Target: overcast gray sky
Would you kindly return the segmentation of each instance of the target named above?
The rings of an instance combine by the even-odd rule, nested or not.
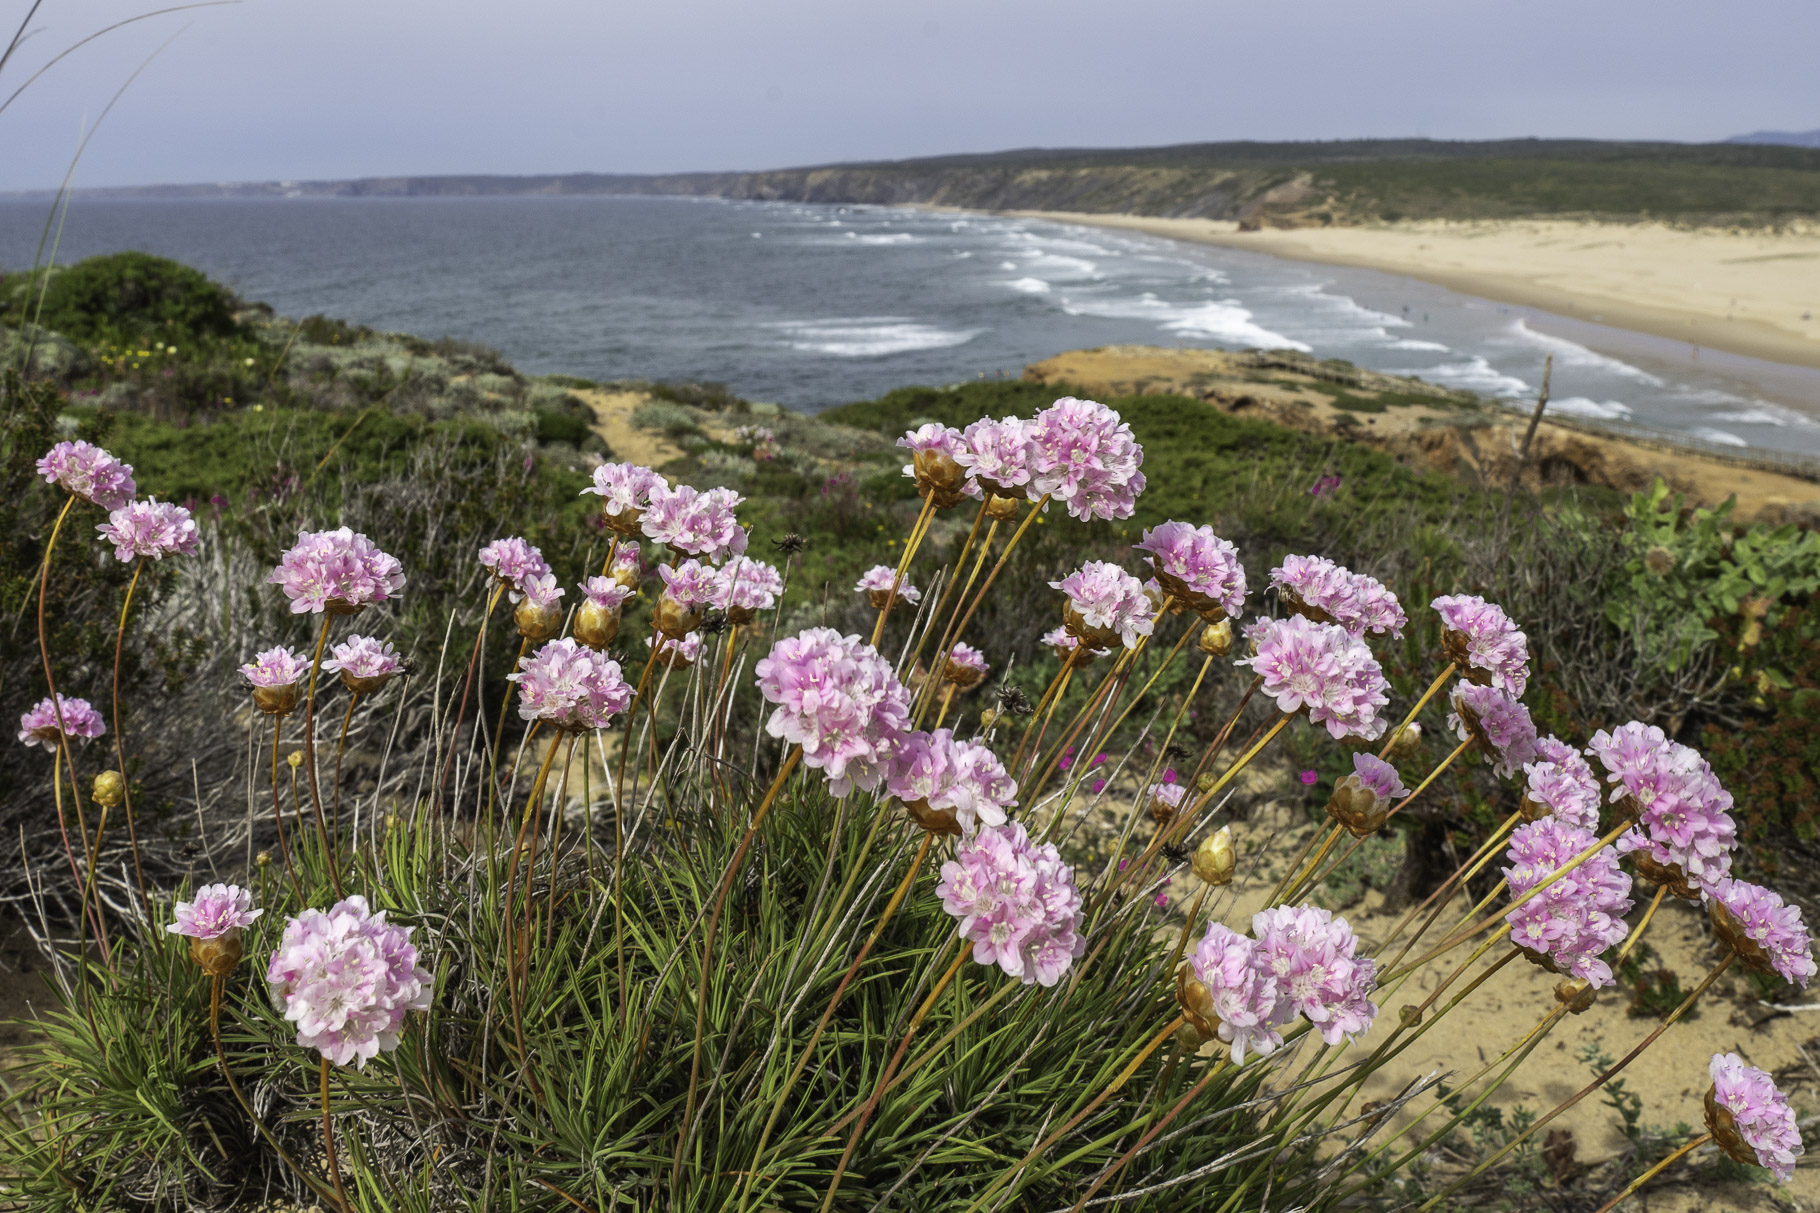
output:
[[[1030,146],[1115,146],[1242,138],[1297,139],[1416,135],[1467,138],[1537,135],[1706,140],[1760,128],[1820,128],[1820,5],[1810,0],[1132,0],[660,0],[637,3],[561,0],[247,0],[235,6],[161,16],[110,34],[57,65],[0,116],[0,190],[49,186],[60,180],[83,131],[137,66],[164,45],[94,137],[78,171],[78,185],[348,177],[363,175],[756,168]],[[105,24],[156,7],[160,0],[44,0],[27,44],[0,78],[0,99],[59,50]],[[30,1],[2,0],[7,37]]]

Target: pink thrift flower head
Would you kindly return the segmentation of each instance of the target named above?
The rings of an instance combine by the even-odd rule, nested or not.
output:
[[[1667,885],[1676,895],[1691,898],[1729,874],[1737,827],[1729,812],[1734,801],[1696,750],[1667,739],[1660,729],[1633,721],[1610,732],[1595,732],[1589,746],[1614,783],[1610,797],[1624,815],[1636,818],[1639,826],[1619,839],[1618,850],[1634,857],[1639,875],[1651,883]]]
[[[1308,1020],[1330,1046],[1368,1031],[1379,1010],[1369,997],[1376,984],[1376,961],[1356,958],[1357,939],[1346,920],[1314,906],[1284,907],[1262,910],[1253,917],[1253,934],[1256,939],[1255,964],[1273,980],[1279,999]]]
[[[1537,759],[1525,765],[1526,784],[1522,801],[1522,809],[1526,818],[1533,821],[1550,815],[1569,824],[1598,832],[1599,813],[1603,798],[1601,785],[1580,752],[1549,735],[1538,740],[1536,747]]]
[[[270,649],[257,652],[254,661],[239,667],[239,672],[250,686],[255,704],[263,712],[270,715],[283,716],[294,710],[303,693],[303,685],[310,673],[311,661],[287,646],[276,646]]]
[[[679,552],[718,564],[730,556],[743,554],[747,547],[747,533],[738,523],[735,510],[745,499],[731,489],[715,488],[700,493],[691,486],[681,485],[659,499],[653,499],[641,521],[643,534]]]
[[[1136,550],[1145,551],[1161,589],[1211,623],[1242,613],[1246,592],[1246,577],[1235,546],[1215,534],[1210,526],[1195,527],[1187,522],[1171,521],[1145,531]]]
[[[1619,868],[1617,856],[1606,848],[1506,915],[1513,942],[1550,970],[1587,981],[1595,989],[1612,984],[1613,974],[1601,955],[1624,940],[1629,932],[1623,916],[1631,909],[1631,878]],[[1510,866],[1503,869],[1513,900],[1521,898],[1586,851],[1598,845],[1600,839],[1589,830],[1552,816],[1520,826],[1512,835],[1507,854]]]
[[[1287,608],[1316,621],[1339,624],[1354,636],[1361,637],[1368,633],[1400,636],[1408,620],[1395,595],[1376,579],[1353,572],[1323,557],[1290,555],[1271,573],[1271,584]]]
[[[1064,504],[1070,514],[1079,520],[1127,518],[1134,512],[1136,499],[1147,483],[1139,468],[1143,459],[1142,449],[1116,411],[1096,402],[1065,396],[1043,411],[1027,427],[1031,443],[1029,496],[1033,501],[1047,495]]]
[[[756,618],[759,612],[773,609],[783,591],[783,577],[773,565],[741,557],[731,560],[717,572],[714,595],[709,604],[723,612],[733,626],[743,626]]]
[[[951,730],[943,728],[930,733],[914,732],[905,736],[885,785],[888,793],[904,804],[907,812],[919,826],[936,834],[971,836],[979,826],[1001,826],[1007,821],[1005,809],[1016,805],[1017,786],[989,746],[956,739]]]
[[[1049,582],[1051,587],[1064,593],[1069,600],[1064,610],[1064,625],[1081,641],[1094,648],[1109,648],[1115,644],[1135,649],[1140,637],[1152,634],[1156,616],[1155,608],[1139,580],[1111,562],[1088,561],[1078,570],[1059,581]]]
[[[855,585],[855,591],[867,595],[869,603],[876,609],[882,610],[891,599],[891,588],[897,572],[892,566],[877,565],[866,572]],[[897,583],[897,601],[901,604],[914,605],[922,599],[921,591],[911,583],[907,576]]]
[[[399,561],[379,549],[369,538],[344,527],[320,532],[300,532],[295,546],[285,552],[267,582],[278,585],[290,600],[292,613],[353,614],[366,605],[396,597],[406,582]]]
[[[648,565],[637,543],[621,542],[615,551],[608,575],[635,591],[648,574]]]
[[[20,717],[19,740],[28,747],[39,746],[54,753],[63,741],[74,741],[86,746],[89,741],[104,734],[107,730],[100,714],[86,699],[67,697],[58,692],[55,702],[47,696]],[[59,711],[62,723],[59,728]]]
[[[1452,700],[1454,711],[1446,721],[1462,742],[1470,739],[1493,765],[1494,772],[1501,778],[1509,778],[1535,759],[1538,735],[1528,710],[1514,698],[1496,687],[1465,683],[1455,690]]]
[[[1795,1113],[1768,1073],[1745,1064],[1737,1054],[1714,1054],[1708,1069],[1713,1084],[1705,1097],[1705,1120],[1718,1145],[1735,1161],[1767,1168],[1784,1184],[1792,1179],[1796,1161],[1805,1151]]]
[[[623,603],[635,592],[633,588],[610,576],[594,576],[581,583],[584,598],[574,616],[573,633],[576,639],[593,649],[604,649],[618,634]]]
[[[652,648],[654,660],[671,669],[685,669],[693,665],[699,658],[703,643],[702,633],[698,631],[688,633],[680,638],[661,636],[645,636],[646,647]]]
[[[1186,965],[1178,974],[1177,999],[1185,1015],[1204,1039],[1218,1038],[1229,1045],[1234,1065],[1242,1065],[1247,1054],[1266,1057],[1284,1043],[1279,1029],[1294,1019],[1294,1007],[1280,996],[1279,984],[1271,970],[1259,961],[1258,942],[1216,921],[1210,923]]]
[[[1074,657],[1077,667],[1088,663],[1105,652],[1089,646],[1084,652],[1076,653],[1082,642],[1065,626],[1058,626],[1040,637],[1041,643],[1050,648],[1059,660],[1066,661]]]
[[[518,684],[520,717],[526,720],[542,720],[561,730],[577,733],[601,728],[630,705],[632,691],[623,678],[618,662],[567,637],[548,641],[507,678]]]
[[[1007,975],[1048,988],[1055,986],[1072,962],[1086,951],[1080,931],[1083,916],[1082,899],[1075,887],[1072,868],[1063,863],[1054,844],[1033,844],[1021,822],[985,827],[956,845],[954,859],[943,864],[937,893],[947,911],[959,920],[959,936],[973,942],[972,955],[977,964],[1000,967]]]
[[[235,885],[217,883],[203,886],[195,891],[193,902],[178,901],[173,908],[174,921],[164,929],[169,933],[196,939],[213,940],[247,928],[263,914],[263,910],[253,908],[253,896],[250,891]]]
[[[1356,753],[1353,757],[1355,772],[1337,781],[1326,807],[1328,814],[1359,838],[1367,837],[1382,827],[1396,804],[1410,794],[1393,765],[1367,753]]]
[[[834,796],[844,796],[855,787],[868,791],[875,789],[891,769],[894,754],[909,726],[908,695],[887,661],[856,636],[843,636],[831,628],[810,628],[796,636],[780,639],[754,669],[763,698],[777,707],[766,723],[769,734],[802,747],[804,764],[822,771]]]
[[[986,491],[998,496],[1014,498],[1025,497],[1031,476],[1032,444],[1028,433],[1029,423],[1014,417],[999,419],[983,418],[967,426],[962,434],[963,441],[952,453],[952,458]]]
[[[973,646],[956,641],[948,655],[942,675],[944,680],[962,689],[967,689],[977,685],[984,680],[990,669],[989,663],[982,652]]]
[[[1185,785],[1168,780],[1151,784],[1147,790],[1144,801],[1152,818],[1160,824],[1167,824],[1179,812],[1187,790]]]
[[[1261,690],[1275,700],[1280,711],[1289,714],[1306,711],[1310,722],[1323,725],[1333,738],[1376,739],[1389,725],[1379,712],[1388,704],[1388,685],[1380,667],[1364,643],[1336,624],[1321,624],[1297,615],[1278,620],[1261,617],[1244,630],[1254,654],[1234,662],[1249,667],[1263,680]]]
[[[392,645],[377,638],[351,634],[345,640],[330,647],[330,657],[321,664],[324,672],[339,672],[341,680],[350,692],[356,695],[375,693],[394,677],[404,671],[403,661]]]
[[[585,580],[580,586],[586,601],[601,610],[612,612],[619,611],[635,591],[610,576],[593,576]]]
[[[434,976],[420,964],[417,949],[409,942],[412,928],[389,925],[384,911],[370,912],[365,898],[352,894],[325,912],[311,909],[287,921],[281,943],[270,959],[266,980],[275,1004],[296,1027],[299,1046],[316,1049],[332,1063],[363,1065],[383,1050],[395,1049],[407,1011],[429,1009]]]
[[[111,511],[108,523],[98,526],[97,531],[114,546],[116,559],[123,562],[146,558],[158,560],[169,554],[193,555],[197,551],[199,540],[198,529],[188,510],[181,506],[154,501],[134,501]]]
[[[61,441],[37,461],[37,469],[47,482],[110,511],[125,507],[132,501],[136,488],[132,468],[104,450],[85,441]]]
[[[1517,698],[1526,690],[1529,658],[1525,634],[1518,630],[1502,608],[1474,595],[1439,596],[1430,604],[1440,614],[1444,627],[1442,645],[1444,653],[1459,669],[1463,677],[1475,683],[1495,687]]]
[[[1731,878],[1721,878],[1706,889],[1710,917],[1719,936],[1738,953],[1744,964],[1757,972],[1776,974],[1785,980],[1805,988],[1816,972],[1811,943],[1799,906],[1786,905],[1778,894],[1764,887]]]
[[[677,564],[660,566],[659,572],[664,584],[664,596],[672,599],[688,608],[696,609],[708,606],[714,601],[719,591],[718,571],[694,558]]]
[[[602,498],[603,517],[609,529],[621,534],[635,534],[639,532],[644,513],[654,501],[668,495],[669,487],[663,476],[647,467],[628,463],[606,463],[595,467],[592,476],[593,484],[582,490],[582,494],[595,494]]]
[[[961,431],[933,422],[906,433],[896,444],[912,452],[913,463],[903,466],[903,474],[915,481],[919,495],[929,501],[935,509],[949,508],[965,497],[981,497],[981,491],[959,460],[968,447]]]
[[[496,540],[481,548],[478,555],[479,563],[507,586],[510,602],[520,602],[525,581],[550,574],[552,570],[538,549],[523,538],[511,537]]]

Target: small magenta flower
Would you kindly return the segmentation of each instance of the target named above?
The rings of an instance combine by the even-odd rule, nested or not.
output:
[[[253,662],[240,666],[239,671],[250,686],[256,706],[267,715],[284,716],[294,710],[302,694],[304,681],[310,674],[310,661],[287,646],[277,646],[257,653]]]
[[[345,641],[330,646],[330,658],[321,664],[324,672],[339,672],[343,685],[354,695],[369,695],[378,692],[393,678],[404,671],[403,661],[392,645],[376,638],[350,634]]]
[[[1253,917],[1257,967],[1273,979],[1280,999],[1312,1024],[1329,1046],[1368,1031],[1379,1010],[1369,997],[1376,984],[1376,961],[1356,958],[1357,939],[1345,918],[1334,918],[1329,911],[1311,906],[1283,907],[1261,911]]]
[[[892,586],[897,571],[891,566],[877,565],[866,572],[855,585],[855,591],[866,594],[870,605],[881,610],[891,601]],[[905,605],[914,605],[921,600],[922,592],[905,578],[897,583],[897,603]]]
[[[47,482],[111,511],[127,506],[132,501],[136,488],[132,467],[84,440],[58,442],[37,463],[37,469]]]
[[[1145,531],[1136,549],[1145,552],[1163,590],[1211,623],[1242,613],[1246,592],[1246,576],[1235,545],[1217,536],[1210,526],[1196,527],[1186,522],[1171,521]]]
[[[959,459],[967,450],[966,440],[961,431],[937,423],[931,422],[905,434],[896,444],[912,451],[913,463],[903,466],[903,474],[915,481],[919,495],[928,500],[935,509],[950,508],[966,496],[979,497],[982,491],[969,477]]]
[[[717,564],[730,556],[743,554],[747,547],[747,534],[737,521],[735,511],[745,498],[725,487],[699,492],[691,486],[680,485],[660,498],[653,498],[641,521],[643,534],[679,552]]]
[[[1073,871],[1053,844],[1033,844],[1022,823],[1013,822],[1000,826],[987,826],[956,845],[955,858],[943,864],[937,892],[947,912],[960,920],[958,934],[973,943],[972,958],[981,965],[997,965],[1009,976],[1049,988],[1057,983],[1075,958],[1085,953],[1085,941],[1079,931],[1083,916],[1082,899],[1074,884]]]
[[[1187,790],[1185,785],[1177,783],[1170,779],[1150,784],[1144,798],[1150,817],[1159,824],[1168,824],[1179,812]]]
[[[199,540],[198,529],[188,510],[181,506],[154,500],[134,501],[111,511],[108,523],[99,525],[96,530],[114,546],[117,561],[128,562],[142,558],[158,560],[169,554],[193,555],[197,551]]]
[[[28,747],[36,745],[54,753],[63,742],[74,741],[86,746],[89,741],[104,734],[106,727],[99,712],[85,699],[65,696],[58,692],[54,703],[48,696],[20,717],[19,740]],[[62,717],[62,728],[58,723],[59,710]]]
[[[1324,725],[1334,738],[1376,739],[1389,725],[1378,712],[1388,704],[1388,683],[1366,644],[1336,624],[1317,623],[1298,615],[1276,620],[1261,617],[1244,630],[1254,655],[1236,660],[1235,665],[1248,666],[1264,681],[1260,689],[1276,701],[1279,710],[1287,714],[1306,711],[1311,723]]]
[[[1281,998],[1273,972],[1259,962],[1257,942],[1216,921],[1210,922],[1189,961],[1177,974],[1177,1000],[1185,1016],[1203,1040],[1218,1038],[1229,1045],[1233,1063],[1241,1066],[1247,1054],[1267,1056],[1284,1043],[1278,1029],[1294,1019],[1294,1010]]]
[[[526,580],[551,574],[552,570],[538,549],[523,538],[512,537],[496,540],[481,548],[478,556],[479,562],[507,587],[510,601],[517,603],[522,597],[523,585]]]
[[[983,418],[967,426],[962,434],[963,441],[951,456],[983,490],[996,496],[1016,499],[1025,497],[1031,476],[1032,446],[1028,431],[1030,423],[1014,417],[999,419]]]
[[[193,902],[178,901],[173,909],[174,922],[166,926],[166,932],[189,938],[191,958],[211,977],[224,975],[235,967],[243,956],[241,933],[263,914],[263,910],[252,908],[252,892],[234,885],[212,884],[198,888]]]
[[[942,674],[943,680],[963,690],[972,688],[984,680],[990,669],[989,663],[982,652],[973,646],[957,641],[948,655]]]
[[[1064,396],[1030,422],[1027,431],[1031,443],[1029,496],[1033,501],[1046,494],[1064,504],[1071,516],[1086,522],[1092,518],[1123,519],[1134,513],[1136,498],[1147,484],[1140,468],[1144,452],[1116,411],[1096,402]]]
[[[297,544],[282,555],[280,563],[266,581],[279,586],[290,600],[292,613],[353,614],[366,605],[394,598],[406,583],[399,561],[379,549],[369,538],[346,527],[320,532],[300,532]]]
[[[659,635],[649,635],[644,638],[644,644],[653,650],[653,657],[659,664],[674,670],[685,669],[693,665],[699,658],[703,643],[702,633],[695,631],[678,638]]]
[[[1457,688],[1452,698],[1454,711],[1446,721],[1462,742],[1470,739],[1493,765],[1494,772],[1501,778],[1509,778],[1536,758],[1537,732],[1527,709],[1514,698],[1496,687],[1467,683]]]
[[[1149,636],[1154,628],[1156,614],[1154,606],[1139,580],[1115,564],[1104,561],[1088,561],[1078,570],[1059,581],[1051,581],[1049,585],[1065,594],[1069,600],[1064,610],[1064,625],[1083,643],[1096,648],[1109,648],[1115,644],[1135,649],[1141,636]]]
[[[1001,826],[1007,821],[1005,810],[1016,805],[1017,786],[991,749],[985,745],[956,739],[952,731],[944,728],[931,733],[915,732],[906,735],[898,750],[896,764],[885,782],[888,794],[898,799],[916,824],[935,834],[970,836],[980,825]]]
[[[1613,974],[1601,955],[1624,941],[1629,931],[1623,917],[1631,908],[1631,878],[1619,868],[1617,855],[1602,849],[1541,893],[1507,913],[1512,941],[1553,972],[1585,980],[1595,989],[1612,984]],[[1600,838],[1589,830],[1552,816],[1520,826],[1513,834],[1506,855],[1512,865],[1503,869],[1513,900],[1521,898],[1581,854],[1597,846]]]
[[[1528,673],[1527,639],[1501,608],[1475,595],[1439,596],[1430,604],[1441,616],[1444,628],[1442,645],[1445,655],[1458,666],[1463,676],[1474,683],[1496,687],[1514,697],[1520,697],[1526,689]]]
[[[1327,814],[1359,838],[1367,837],[1382,827],[1396,803],[1410,794],[1393,765],[1366,753],[1358,753],[1353,756],[1355,772],[1337,781],[1326,808]]]
[[[1271,573],[1271,582],[1286,608],[1319,622],[1336,623],[1355,636],[1386,633],[1399,638],[1408,620],[1396,596],[1377,579],[1353,572],[1323,557],[1290,555]]]
[[[594,468],[591,486],[582,490],[582,494],[596,494],[602,498],[603,518],[608,528],[622,535],[639,534],[644,513],[654,501],[668,495],[669,487],[663,476],[647,467],[628,463],[605,463]]]
[[[1795,1113],[1768,1073],[1745,1064],[1737,1054],[1714,1054],[1708,1067],[1712,1085],[1704,1099],[1706,1124],[1718,1145],[1736,1162],[1764,1167],[1785,1183],[1792,1178],[1797,1159],[1805,1152]]]
[[[564,731],[582,732],[601,728],[630,705],[632,692],[615,661],[566,637],[546,643],[507,678],[518,684],[520,718],[527,720],[543,720]]]
[[[784,585],[781,573],[772,565],[741,557],[729,561],[716,574],[715,591],[709,605],[723,612],[732,626],[743,626],[753,621],[759,613],[775,607]]]
[[[1811,943],[1799,906],[1785,905],[1781,897],[1768,888],[1725,877],[1705,888],[1708,908],[1716,933],[1738,953],[1745,965],[1758,972],[1773,973],[1790,982],[1805,988],[1816,972]]]
[[[871,792],[889,774],[895,753],[909,727],[908,694],[885,659],[856,636],[844,636],[831,628],[811,628],[794,637],[781,638],[753,670],[765,700],[777,706],[765,725],[770,734],[802,747],[804,764],[822,771],[834,796],[844,796],[855,787]]]
[[[383,1050],[394,1050],[407,1012],[429,1009],[434,976],[418,963],[420,955],[409,939],[413,928],[392,926],[383,911],[370,912],[365,898],[353,894],[325,911],[311,909],[287,921],[280,946],[271,956],[266,979],[275,1004],[296,1027],[299,1046],[316,1049],[332,1063],[363,1065]]]

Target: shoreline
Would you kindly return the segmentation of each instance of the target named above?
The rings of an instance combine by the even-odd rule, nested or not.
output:
[[[1566,220],[1518,220],[1465,223],[1427,222],[1392,227],[1271,229],[1241,233],[1234,222],[1118,214],[1012,210],[989,213],[1128,231],[1261,253],[1292,260],[1373,270],[1412,278],[1472,296],[1732,354],[1797,367],[1820,370],[1820,231],[1778,235],[1677,230],[1656,224],[1625,225]]]

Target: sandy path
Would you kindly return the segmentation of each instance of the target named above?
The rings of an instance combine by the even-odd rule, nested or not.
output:
[[[602,389],[571,389],[571,394],[586,403],[594,413],[595,421],[591,428],[606,441],[616,460],[657,468],[684,455],[683,449],[656,431],[641,429],[632,424],[632,415],[637,408],[653,399],[648,393],[633,391],[610,391]]]
[[[1658,223],[1618,224],[1562,220],[1435,222],[1240,232],[1234,222],[1065,212],[1011,212],[1022,215],[1249,249],[1286,258],[1375,269],[1411,277],[1477,296],[1772,361],[1820,368],[1820,229],[1810,225],[1789,233],[1674,228]]]

